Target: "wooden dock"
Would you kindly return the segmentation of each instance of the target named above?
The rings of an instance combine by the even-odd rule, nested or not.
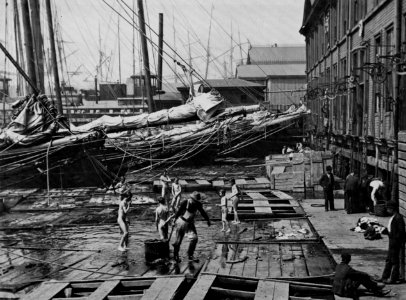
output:
[[[211,274],[202,274],[194,284],[184,299],[189,300],[229,299],[269,300],[293,300],[316,299],[314,298],[308,298],[309,294],[318,295],[320,299],[334,299],[331,289],[331,286],[327,285],[301,282],[278,280],[268,280],[248,278],[244,278],[233,276],[226,276]]]
[[[99,281],[95,280],[91,281],[64,281],[44,282],[32,292],[22,297],[21,300],[60,300],[64,299],[98,300],[102,300],[106,299],[113,300],[182,300],[189,287],[187,281],[184,276],[171,276],[173,277],[139,278],[122,279]]]
[[[327,249],[322,242],[305,242],[297,241],[294,243],[289,243],[280,241],[277,243],[218,243],[215,251],[203,270],[204,272],[222,275],[227,275],[265,279],[268,278],[301,278],[319,276],[323,276],[334,273],[335,267],[335,262],[330,256]]]

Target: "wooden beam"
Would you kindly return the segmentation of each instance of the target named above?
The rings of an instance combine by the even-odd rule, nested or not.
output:
[[[69,286],[71,284],[66,282],[62,283],[56,282],[57,283],[52,283],[48,282],[50,283],[44,283],[37,289],[32,293],[29,294],[22,297],[21,300],[39,300],[37,299],[46,300],[50,300],[65,288]]]
[[[89,295],[87,299],[90,300],[95,300],[104,299],[120,284],[120,280],[113,280],[111,281],[106,281],[101,284],[93,293]]]
[[[189,300],[204,299],[208,293],[213,283],[216,278],[216,275],[209,275],[203,274],[205,275],[201,275],[189,291],[184,299],[185,300]]]
[[[213,287],[212,286],[211,291],[215,294],[213,299],[217,299],[216,295],[221,296],[227,297],[227,299],[232,298],[254,300],[255,296],[254,292],[245,291],[230,289],[226,289],[217,287]],[[202,298],[195,298],[196,300],[199,299],[204,299]]]
[[[274,299],[275,282],[271,281],[270,281],[259,280],[255,294],[255,300],[273,300],[273,299],[277,300],[275,297]],[[282,298],[285,299],[289,299],[287,298]]]
[[[167,277],[163,277],[161,278],[157,278],[155,281],[142,297],[141,300],[158,300],[158,299],[162,300],[167,299],[167,300],[174,299],[181,286],[185,279],[184,277],[173,277],[175,278]]]

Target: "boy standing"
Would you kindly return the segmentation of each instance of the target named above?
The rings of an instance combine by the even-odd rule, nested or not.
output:
[[[229,224],[227,220],[227,212],[228,214],[227,207],[227,199],[224,188],[219,191],[219,194],[221,198],[221,202],[219,206],[221,207],[221,218],[222,226],[223,226],[221,231],[223,232],[230,233],[231,231]]]

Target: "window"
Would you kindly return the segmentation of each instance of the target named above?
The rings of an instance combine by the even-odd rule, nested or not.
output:
[[[330,24],[331,32],[330,37],[331,35],[331,45],[334,45],[337,41],[337,3],[335,2],[331,5],[333,5],[331,9],[331,19]]]
[[[359,5],[359,1],[357,0],[353,0],[352,2],[353,8],[352,6],[353,10],[353,22],[352,26],[358,25],[357,24],[358,20],[359,22],[360,17],[360,13],[359,9],[360,9]]]
[[[381,97],[380,93],[376,93],[375,96],[375,113],[378,113],[380,110],[381,101]]]
[[[328,8],[325,16],[324,17],[324,33],[325,51],[326,51],[329,49],[330,45],[330,9]]]
[[[381,36],[379,33],[375,38],[375,62],[379,61],[378,60],[378,56],[382,55],[382,45]]]
[[[385,111],[388,112],[393,110],[393,100],[392,102],[393,96],[393,75],[392,70],[391,63],[390,59],[386,59],[386,68],[387,72],[386,75],[386,79],[384,83],[385,89]],[[386,36],[386,43],[385,47],[387,56],[393,55],[395,51],[394,50],[394,40],[393,27],[389,27],[391,28],[387,29]]]
[[[363,50],[361,50],[359,54],[360,54],[359,62],[359,66],[357,67],[361,68],[358,72],[358,78],[359,82],[364,82],[364,71],[362,69],[363,65],[364,67],[365,59],[365,51]]]
[[[331,83],[331,72],[330,68],[327,68],[326,71],[326,81],[325,81],[327,86],[329,89],[330,91],[331,89],[330,85]]]
[[[342,37],[346,34],[348,27],[348,15],[349,1],[341,1],[342,26],[341,31],[342,32],[341,37]]]

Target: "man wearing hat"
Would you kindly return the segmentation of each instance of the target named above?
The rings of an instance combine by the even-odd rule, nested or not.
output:
[[[377,296],[383,296],[388,294],[391,290],[383,290],[385,284],[375,282],[371,278],[367,273],[356,270],[349,266],[351,259],[351,254],[343,252],[341,255],[342,262],[336,266],[335,274],[333,284],[333,293],[341,297],[349,297],[354,299],[358,299],[359,295],[358,288],[361,284],[370,291]]]
[[[384,270],[381,278],[382,282],[390,284],[404,282],[405,280],[405,236],[405,223],[402,217],[397,210],[397,203],[393,201],[389,201],[386,206],[388,213],[392,216],[389,221],[387,228],[389,240],[388,251]]]
[[[181,203],[179,208],[175,215],[176,233],[176,239],[173,244],[174,250],[174,259],[179,262],[179,250],[185,233],[189,232],[191,241],[190,242],[188,250],[188,258],[192,261],[196,261],[193,256],[198,240],[196,228],[194,222],[195,216],[198,210],[200,213],[207,222],[208,226],[212,225],[209,218],[203,207],[202,203],[200,201],[201,197],[199,192],[194,191],[189,199],[185,200]]]
[[[332,173],[332,167],[327,165],[326,169],[326,173],[322,175],[322,176],[319,181],[319,184],[323,187],[325,202],[325,211],[328,211],[330,206],[330,210],[335,210],[334,205],[334,184],[335,186],[334,176]]]

